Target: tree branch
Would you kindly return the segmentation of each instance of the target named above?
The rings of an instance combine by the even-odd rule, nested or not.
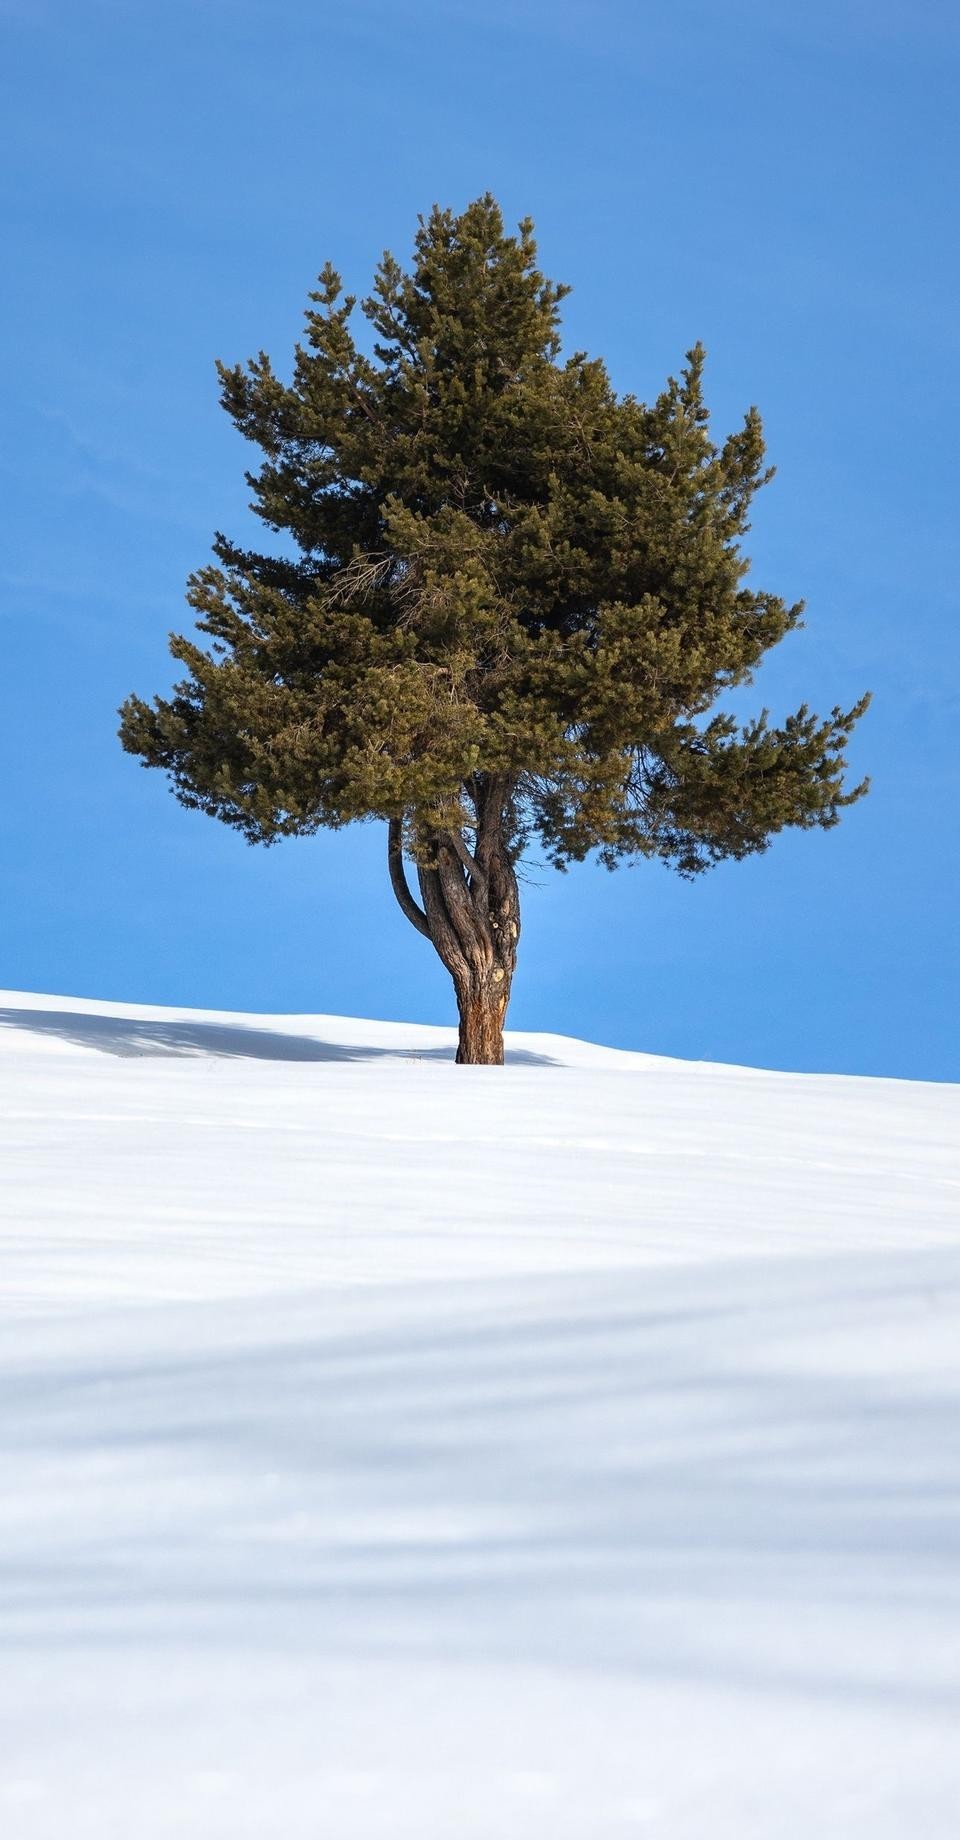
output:
[[[486,887],[487,878],[485,873],[465,843],[459,829],[454,828],[448,834],[454,849],[467,874],[483,891]]]
[[[476,855],[486,874],[499,844],[504,802],[508,784],[503,775],[490,775],[476,778],[474,798],[477,809]]]
[[[421,893],[430,924],[430,937],[435,949],[452,977],[458,992],[469,983],[470,967],[447,907],[442,889],[438,867],[418,863],[418,876]]]
[[[392,817],[388,823],[388,864],[392,888],[402,912],[414,928],[426,937],[431,938],[430,927],[425,913],[416,902],[407,883],[403,862],[403,834],[402,819]]]
[[[462,950],[468,958],[475,959],[478,954],[484,960],[490,952],[491,943],[486,906],[486,880],[481,879],[479,900],[472,892],[458,854],[446,838],[440,838],[437,847],[437,870],[442,897],[450,921]]]

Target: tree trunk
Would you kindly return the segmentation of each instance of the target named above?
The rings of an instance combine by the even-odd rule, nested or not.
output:
[[[503,1025],[509,998],[509,986],[500,967],[495,967],[491,975],[472,979],[462,988],[457,989],[459,1017],[459,1040],[456,1060],[458,1064],[479,1065],[502,1065],[504,1061]],[[498,969],[501,974],[496,982]]]
[[[390,822],[388,841],[390,876],[399,905],[413,926],[428,937],[453,979],[459,1014],[458,1064],[502,1066],[504,1059],[503,1027],[512,985],[520,929],[519,894],[509,839],[509,785],[501,780],[479,776],[465,790],[476,812],[473,852],[459,830],[426,831],[414,844],[423,908],[417,904],[406,883],[403,865],[403,827],[399,818]]]

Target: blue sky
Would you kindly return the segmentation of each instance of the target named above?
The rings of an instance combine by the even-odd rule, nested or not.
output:
[[[254,460],[218,406],[213,363],[266,349],[284,369],[315,274],[328,256],[361,293],[384,246],[406,255],[418,211],[494,190],[509,217],[534,216],[545,270],[574,287],[564,310],[568,343],[606,357],[616,386],[649,398],[697,337],[709,347],[708,394],[721,435],[756,401],[779,475],[757,502],[750,544],[756,582],[807,604],[807,622],[763,666],[754,697],[779,716],[805,699],[820,709],[874,690],[852,759],[874,790],[832,833],[780,837],[766,855],[686,884],[661,867],[530,874],[511,1021],[658,1052],[795,1068],[957,1079],[958,685],[956,104],[960,31],[953,6],[782,0],[489,0],[348,0],[0,0],[6,337],[0,618],[3,622],[0,985],[153,1002],[450,1020],[453,1000],[441,965],[391,904],[381,826],[261,850],[175,803],[163,780],[120,753],[114,711],[125,694],[169,688],[168,631],[185,625],[184,578],[207,557],[213,530],[249,530],[243,469]]]

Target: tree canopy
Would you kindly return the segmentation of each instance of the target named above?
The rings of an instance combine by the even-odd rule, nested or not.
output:
[[[629,856],[660,857],[685,875],[762,850],[783,827],[830,827],[866,785],[845,789],[845,744],[868,699],[821,719],[804,705],[777,727],[764,712],[744,724],[715,704],[750,679],[765,653],[799,623],[803,607],[746,584],[749,562],[740,549],[755,492],[771,477],[756,409],[719,445],[711,438],[699,344],[651,405],[615,391],[602,360],[561,350],[559,306],[567,290],[542,275],[530,221],[511,236],[489,194],[459,214],[437,207],[419,224],[410,271],[385,254],[361,311],[370,331],[357,342],[355,301],[330,265],[321,272],[287,383],[263,351],[246,365],[219,366],[223,407],[264,458],[249,480],[258,517],[287,539],[287,554],[262,554],[217,535],[214,562],[191,577],[187,595],[207,644],[177,635],[170,648],[187,673],[170,696],[123,705],[124,747],[170,774],[177,797],[262,841],[373,817],[389,821],[393,885],[409,918],[431,938],[454,977],[461,1009],[479,977],[505,1011],[519,926],[514,865],[530,839],[559,867],[596,851],[609,866]],[[418,867],[422,908],[405,884],[403,850]]]

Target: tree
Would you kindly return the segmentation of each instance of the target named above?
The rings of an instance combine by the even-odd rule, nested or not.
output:
[[[264,352],[245,366],[218,366],[224,408],[265,458],[248,480],[262,522],[292,540],[286,555],[261,554],[216,535],[216,562],[191,576],[187,596],[210,647],[176,635],[170,649],[188,673],[169,698],[130,698],[121,709],[123,747],[170,774],[177,797],[261,842],[372,817],[387,821],[389,878],[404,915],[431,942],[453,979],[460,1017],[459,1061],[498,1063],[520,932],[517,860],[529,842],[560,868],[595,851],[609,867],[630,856],[659,857],[690,877],[719,861],[761,851],[784,826],[829,827],[866,786],[844,791],[844,745],[867,699],[822,721],[803,706],[780,727],[710,711],[722,693],[749,682],[764,653],[800,622],[802,607],[743,585],[749,564],[739,551],[754,493],[770,478],[757,411],[718,448],[710,439],[699,344],[651,407],[614,391],[603,363],[579,351],[561,359],[558,306],[567,291],[539,272],[531,222],[507,236],[498,204],[487,194],[458,215],[438,207],[419,225],[411,273],[385,254],[362,310],[374,332],[370,350],[359,349],[351,328],[355,305],[328,264],[311,298],[290,384],[280,381]],[[409,885],[404,857],[416,868],[420,902]]]

